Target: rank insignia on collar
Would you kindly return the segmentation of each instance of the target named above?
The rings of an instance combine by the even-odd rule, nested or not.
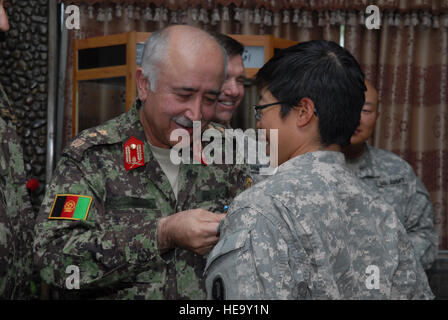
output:
[[[77,220],[86,220],[90,207],[92,201],[92,197],[88,196],[67,194],[57,194],[53,203],[48,219],[54,219]]]
[[[144,157],[144,151],[143,146],[144,146],[143,142],[132,136],[124,145],[124,153],[125,169],[128,171],[142,166],[145,164]]]

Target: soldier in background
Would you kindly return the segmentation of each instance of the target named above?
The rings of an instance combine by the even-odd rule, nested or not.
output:
[[[278,129],[278,158],[280,165],[276,174],[240,194],[232,203],[221,230],[220,240],[209,255],[206,268],[206,283],[208,298],[217,299],[426,299],[433,298],[425,273],[415,256],[411,243],[393,208],[361,181],[346,167],[342,147],[348,145],[359,122],[361,110],[364,103],[364,76],[359,65],[350,53],[333,42],[323,41],[311,41],[296,45],[282,51],[271,59],[258,73],[256,79],[261,90],[260,105],[256,106],[258,128]]]
[[[243,191],[250,172],[243,165],[174,164],[170,157],[171,148],[178,143],[169,139],[174,129],[185,129],[191,136],[193,121],[201,121],[201,130],[206,129],[215,113],[216,104],[225,75],[226,54],[210,35],[199,29],[188,26],[173,26],[153,33],[145,45],[141,67],[137,72],[138,102],[126,113],[100,126],[83,131],[62,154],[46,194],[36,224],[35,257],[43,279],[66,294],[67,270],[79,270],[79,290],[71,291],[76,298],[129,299],[205,299],[205,287],[202,275],[206,260],[203,255],[209,252],[218,239],[218,226],[224,215],[220,214],[236,195]]]
[[[213,121],[223,126],[217,128],[224,134],[224,129],[232,129],[230,123],[233,115],[242,102],[245,94],[245,84],[246,78],[243,60],[244,46],[238,41],[231,37],[221,33],[211,33],[218,42],[226,51],[229,58],[227,69],[227,77],[223,85],[221,92],[219,96],[215,114]],[[260,159],[257,158],[257,162],[249,164],[251,175],[253,182],[258,183],[277,171],[273,168],[269,168],[269,164],[265,165],[260,165]],[[251,138],[240,131],[236,130],[234,132],[236,141],[244,141],[245,163],[248,163],[248,157],[250,153],[257,154],[257,147],[255,137]],[[263,167],[263,171],[259,170]]]
[[[244,52],[244,46],[239,42],[229,36],[219,33],[212,33],[214,37],[218,42],[226,51],[228,57],[227,76],[220,93],[216,108],[216,113],[213,119],[213,121],[222,125],[227,128],[231,128],[230,122],[234,113],[241,103],[244,97],[245,90],[244,85],[246,80],[244,66],[242,56]]]
[[[14,114],[12,106],[0,83],[0,213],[0,299],[30,299],[33,268],[33,257],[32,250],[34,221],[35,217],[33,212],[26,187],[26,177],[20,140],[16,133],[15,127],[17,120]],[[3,4],[3,0],[0,0],[0,33],[8,31],[9,27],[8,19]]]
[[[368,139],[372,136],[378,118],[380,114],[378,110],[378,94],[376,89],[366,80],[367,90],[365,94],[366,100],[362,110],[360,124],[351,139],[351,145],[344,148],[347,166],[354,171],[358,178],[380,193],[389,204],[393,206],[405,228],[414,248],[416,255],[424,269],[429,269],[436,258],[438,246],[438,235],[434,225],[435,212],[427,190],[408,163],[393,153],[375,148],[367,144]]]

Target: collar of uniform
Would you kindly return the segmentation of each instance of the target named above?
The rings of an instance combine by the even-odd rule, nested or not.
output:
[[[143,126],[140,121],[139,114],[140,109],[137,108],[137,100],[127,113],[126,121],[122,129],[122,138],[123,146],[132,136],[140,140],[144,143],[144,158],[145,164],[150,163],[154,163],[154,161],[157,161],[151,149],[149,142],[147,141]],[[206,145],[211,142],[206,142],[202,144],[202,148]],[[210,124],[208,127],[213,128]]]
[[[373,157],[372,152],[372,147],[370,146],[366,143],[365,146],[365,150],[366,150],[360,165],[359,167],[359,171],[357,175],[360,178],[369,177],[373,177],[377,178],[381,175],[379,173],[374,170],[377,166],[376,159]]]
[[[132,106],[127,113],[126,119],[123,127],[121,132],[123,145],[132,137],[136,138],[144,143],[144,156],[145,164],[151,161],[155,160],[151,151],[150,146],[146,138],[143,126],[140,121],[139,114],[139,110],[137,107],[137,100]]]
[[[345,165],[345,160],[344,156],[342,152],[332,151],[318,151],[314,152],[310,152],[300,155],[289,160],[282,164],[278,168],[278,172],[288,171],[299,165],[310,164],[318,162],[321,163],[336,164]]]
[[[122,141],[124,145],[132,136],[144,142],[144,148],[145,164],[151,161],[154,161],[155,159],[151,150],[149,143],[146,138],[143,126],[140,121],[139,114],[139,110],[141,110],[137,108],[137,100],[127,113],[120,133]],[[219,131],[223,134],[225,127],[219,124],[211,122],[205,129],[215,129]],[[210,143],[210,141],[204,141],[203,143],[201,138],[202,149]]]

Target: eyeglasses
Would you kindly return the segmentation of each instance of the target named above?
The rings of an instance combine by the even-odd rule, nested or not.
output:
[[[283,104],[286,102],[274,102],[276,103],[272,103],[263,105],[253,105],[255,113],[255,117],[256,121],[260,121],[262,117],[262,113],[260,112],[261,110],[271,106]]]

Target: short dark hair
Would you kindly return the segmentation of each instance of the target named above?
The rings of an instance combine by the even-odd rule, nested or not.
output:
[[[239,55],[242,56],[244,52],[244,46],[238,41],[231,37],[221,33],[217,32],[211,32],[211,34],[215,39],[225,50],[226,51],[229,58],[235,56]]]
[[[343,146],[349,145],[351,138],[359,124],[361,112],[365,99],[365,92],[364,75],[356,59],[345,49],[333,42],[322,40],[316,40],[301,43],[280,51],[258,71],[255,81],[259,89],[267,88],[276,99],[283,102],[280,110],[282,118],[286,116],[292,108],[298,104],[302,98],[307,97],[313,101],[316,109],[319,121],[319,130],[321,143],[325,146],[336,144]]]

